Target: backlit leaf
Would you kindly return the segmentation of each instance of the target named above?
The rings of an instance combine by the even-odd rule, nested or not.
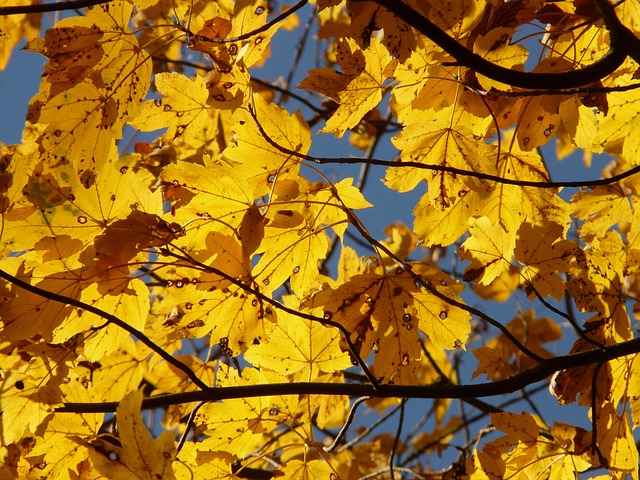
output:
[[[189,140],[203,129],[205,124],[209,119],[208,111],[211,107],[207,103],[209,94],[202,77],[197,76],[192,80],[181,74],[175,73],[160,73],[155,76],[155,84],[162,97],[158,99],[145,102],[141,105],[140,110],[131,124],[136,128],[142,131],[151,131],[163,128],[170,127],[168,134],[169,138]]]
[[[484,285],[488,284],[509,268],[513,256],[514,246],[510,237],[499,224],[492,224],[487,217],[481,217],[471,222],[469,229],[472,236],[462,244],[460,255],[464,258],[472,261],[465,271],[465,276],[471,280],[477,280]]]
[[[349,39],[338,43],[337,57],[343,72],[339,73],[329,69],[316,69],[309,72],[310,76],[300,84],[299,88],[313,90],[334,98],[340,105],[327,122],[323,132],[333,132],[340,138],[347,129],[355,127],[365,115],[379,103],[382,97],[384,81],[391,76],[394,66],[388,52],[379,41],[373,40],[367,49],[361,50],[357,47],[354,41]]]

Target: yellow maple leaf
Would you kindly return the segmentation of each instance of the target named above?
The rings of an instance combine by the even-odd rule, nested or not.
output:
[[[443,171],[430,170],[428,166],[447,167],[487,174],[496,174],[495,162],[491,161],[497,154],[496,147],[473,135],[472,131],[464,122],[451,126],[450,110],[444,113],[431,111],[419,112],[411,119],[412,123],[406,126],[393,140],[394,145],[402,151],[401,161],[411,161],[425,164],[425,168],[403,168],[402,164],[388,168],[384,181],[387,186],[401,192],[413,190],[422,179],[428,183],[428,194],[432,205],[442,210],[454,203],[455,199],[465,195],[469,189],[483,193],[492,189],[491,182],[471,176],[460,177],[456,174]]]
[[[265,31],[251,36],[243,40],[229,41],[224,43],[208,42],[207,38],[216,39],[229,37],[235,38],[255,30],[265,25],[269,11],[267,2],[263,0],[237,0],[233,5],[233,11],[231,15],[219,6],[215,5],[206,7],[197,13],[192,19],[191,27],[199,36],[193,39],[190,45],[191,49],[207,53],[220,71],[230,71],[234,69],[245,69],[260,64],[269,46],[269,40],[281,26],[281,21]]]
[[[34,434],[41,425],[48,420],[56,407],[61,405],[63,398],[60,387],[67,377],[69,369],[67,363],[69,352],[59,346],[48,345],[43,342],[29,342],[25,340],[21,346],[0,357],[2,373],[0,377],[0,407],[2,411],[2,444],[7,445],[17,441],[25,435]]]
[[[386,32],[394,32],[394,35],[385,35],[382,42],[393,56],[404,63],[418,48],[420,37],[416,35],[413,29],[391,12],[372,2],[368,3],[354,3],[348,4],[349,14],[351,18],[350,33],[363,47],[369,45],[372,31],[382,29]],[[419,2],[412,0],[407,3],[419,11],[423,10]]]
[[[315,286],[314,281],[319,273],[319,262],[325,258],[330,245],[329,239],[323,229],[315,230],[312,225],[305,225],[295,229],[289,229],[266,226],[263,244],[260,249],[264,252],[253,270],[253,276],[264,291],[272,292],[282,285],[286,280],[290,278],[292,289],[301,296],[305,295],[309,289]]]
[[[103,419],[103,414],[92,414],[84,413],[70,416],[65,413],[52,413],[35,442],[35,446],[29,451],[29,457],[41,460],[32,466],[30,474],[35,478],[42,478],[48,476],[52,478],[61,478],[88,473],[91,468],[88,460],[87,441],[97,435]],[[81,391],[85,388],[77,382],[78,378],[71,374],[69,378],[70,382],[75,388],[67,391],[66,401],[91,401],[91,397],[83,396]]]
[[[316,380],[321,372],[331,373],[352,367],[350,356],[340,348],[339,342],[341,333],[336,330],[318,323],[298,318],[285,312],[279,312],[278,321],[267,328],[264,340],[259,345],[251,346],[245,355],[245,359],[259,368],[266,368],[281,374],[291,376],[292,381],[312,382]]]
[[[324,316],[343,325],[351,334],[351,340],[361,357],[366,358],[374,351],[374,373],[381,381],[408,384],[416,380],[416,371],[421,354],[419,345],[418,330],[423,330],[437,347],[449,349],[462,348],[470,331],[469,315],[426,291],[417,288],[412,278],[400,268],[388,272],[355,275],[347,282],[334,289],[327,288],[317,292],[305,302],[310,305],[324,310]],[[444,295],[459,301],[457,294],[461,290],[460,286],[436,269],[415,264],[420,275],[439,287]]]
[[[367,49],[361,50],[352,39],[346,39],[339,42],[337,48],[337,57],[343,73],[326,68],[310,70],[307,78],[300,83],[299,88],[313,90],[334,98],[339,104],[338,108],[329,119],[322,132],[333,132],[341,138],[345,131],[356,126],[367,113],[378,105],[382,98],[385,80],[391,77],[395,64],[384,46],[377,39],[373,39]]]
[[[278,476],[284,476],[285,479],[290,480],[322,480],[328,478],[334,475],[334,471],[329,464],[321,460],[315,460],[305,461],[294,459],[287,462],[286,465],[278,469]]]
[[[46,299],[36,294],[14,287],[9,294],[5,293],[4,301],[0,310],[2,317],[2,339],[16,341],[39,334],[47,341],[51,341],[55,330],[70,316],[74,317],[72,308]],[[77,276],[61,274],[47,276],[39,274],[38,270],[28,270],[24,263],[24,259],[10,258],[2,260],[2,269],[22,280],[43,289],[61,294],[76,299],[81,293],[81,286]]]
[[[476,207],[475,216],[486,215],[493,222],[499,221],[512,235],[515,242],[515,233],[521,223],[527,222],[535,225],[542,222],[552,221],[560,225],[566,230],[569,224],[569,208],[564,200],[559,197],[557,189],[531,187],[501,183],[497,183],[489,195],[483,197]],[[549,175],[540,155],[536,152],[527,152],[520,149],[516,142],[512,142],[512,131],[505,133],[503,143],[511,143],[508,152],[502,152],[497,167],[497,174],[503,178],[521,181],[549,182]]]
[[[90,452],[90,458],[96,470],[104,475],[128,478],[134,471],[137,478],[152,480],[160,479],[175,480],[172,464],[175,456],[175,442],[173,432],[165,431],[154,441],[145,425],[141,416],[141,407],[143,396],[142,390],[137,390],[124,397],[117,408],[116,413],[118,428],[118,439],[121,445],[116,447],[104,442],[102,450],[94,448]],[[110,450],[116,456],[115,460],[105,454],[103,449]]]
[[[430,2],[430,8],[428,10],[428,18],[441,28],[448,31],[454,38],[461,39],[469,35],[476,24],[481,21],[484,11],[488,4],[482,0],[467,0],[465,1],[452,3]]]
[[[416,236],[407,226],[400,222],[399,223],[393,224],[385,228],[384,232],[387,236],[386,240],[379,242],[393,253],[396,258],[403,260],[415,249],[417,242]],[[384,252],[381,252],[383,260],[383,264],[388,267],[396,263],[395,261]]]
[[[278,182],[290,178],[295,178],[299,171],[300,158],[289,154],[277,148],[273,143],[291,151],[301,154],[306,154],[311,144],[311,133],[307,124],[299,111],[291,115],[283,108],[256,95],[253,99],[255,114],[260,127],[246,110],[237,110],[234,114],[235,125],[231,128],[235,134],[235,139],[224,151],[224,158],[239,164],[236,168],[237,174],[246,178],[255,189],[258,196],[266,195],[278,186]]]
[[[609,469],[618,472],[627,474],[636,479],[638,478],[637,462],[638,460],[638,451],[633,434],[629,425],[628,414],[624,411],[620,414],[616,411],[616,407],[608,401],[598,410],[597,423],[597,436],[596,440],[600,451],[607,460]]]
[[[207,166],[180,162],[165,167],[160,175],[166,186],[165,197],[174,201],[174,208],[166,217],[168,222],[186,225],[185,234],[176,245],[187,245],[191,248],[201,249],[211,231],[220,231],[227,235],[237,236],[244,217],[254,204],[255,193],[245,178],[240,175],[235,175],[230,167],[218,164]],[[211,250],[210,255],[216,253]]]
[[[575,217],[584,221],[580,229],[581,232],[589,237],[598,236],[616,224],[621,224],[631,219],[631,206],[626,192],[618,185],[612,185],[598,186],[588,190],[584,190],[575,194],[570,201],[570,205],[572,208],[572,213]]]
[[[620,402],[632,402],[635,395],[633,393],[638,382],[634,378],[638,373],[640,362],[636,354],[625,357],[621,357],[613,360],[608,364],[608,375],[610,378],[610,390],[607,394],[607,398],[614,406],[618,406]],[[634,423],[636,423],[636,417],[633,416]]]
[[[442,102],[438,102],[444,91],[455,91],[456,87],[449,82],[442,82],[439,89],[430,88],[436,86],[438,80],[447,77],[438,74],[434,71],[445,58],[449,58],[425,37],[419,36],[415,39],[416,47],[410,51],[407,60],[398,64],[394,72],[396,83],[393,87],[391,103],[399,121],[403,121],[416,107],[425,110],[441,106]],[[425,91],[425,85],[430,82],[429,95],[420,96],[420,92]],[[428,103],[421,103],[424,99]]]
[[[129,335],[114,352],[100,357],[98,363],[86,362],[76,368],[76,376],[80,377],[88,386],[87,391],[91,397],[91,401],[119,401],[128,393],[137,389],[147,370],[141,360],[142,356],[138,352],[138,346]]]
[[[518,236],[514,253],[516,258],[524,267],[521,271],[521,275],[526,283],[525,291],[531,286],[542,296],[553,296],[560,302],[565,290],[565,283],[556,273],[569,271],[571,261],[580,248],[575,241],[562,240],[563,228],[555,223],[547,223],[542,226],[533,226],[528,223],[523,223],[518,230]],[[534,296],[536,292],[530,291],[529,295]]]
[[[256,284],[251,275],[251,265],[245,257],[241,244],[233,237],[212,231],[206,238],[207,256],[216,255],[209,264],[211,271],[201,272],[188,267],[176,267],[168,269],[166,275],[168,282],[162,292],[163,300],[157,313],[165,315],[163,326],[166,333],[172,332],[183,336],[198,338],[208,334],[211,345],[219,344],[225,355],[233,356],[243,352],[255,341],[264,337],[265,324],[275,320],[275,311],[261,297],[250,292],[263,292],[263,284]]]
[[[207,404],[201,408],[196,416],[195,422],[207,437],[202,443],[201,449],[210,451],[231,452],[238,458],[242,458],[254,451],[266,435],[272,432],[290,418],[298,402],[297,396],[263,396],[252,398],[242,398],[225,400],[221,402]],[[232,368],[220,364],[216,386],[236,386],[286,382],[286,378],[274,373],[266,374],[255,369],[245,368],[241,374]]]
[[[302,297],[318,286],[313,282],[319,276],[319,262],[324,259],[330,243],[325,231],[330,227],[342,238],[350,220],[348,211],[371,206],[364,198],[361,192],[352,185],[352,178],[347,178],[334,185],[317,182],[311,183],[300,177],[295,181],[285,181],[275,185],[274,193],[278,194],[270,203],[266,216],[267,220],[264,239],[258,252],[263,254],[253,271],[253,276],[267,291],[272,291],[289,278],[294,291]]]
[[[500,28],[493,28],[484,35],[478,35],[474,44],[474,51],[490,62],[508,68],[522,71],[527,57],[528,51],[523,45],[517,44],[510,44],[508,40],[515,31],[511,28],[502,27]],[[479,74],[478,75],[478,81],[487,92],[493,88],[499,90],[504,90],[509,89],[509,86]]]
[[[423,245],[429,247],[436,245],[447,246],[452,244],[462,236],[468,229],[469,218],[476,210],[478,202],[478,194],[473,191],[461,190],[451,206],[443,209],[432,205],[430,195],[424,195],[417,204],[414,210],[415,219],[414,224],[414,230]]]
[[[122,138],[123,125],[136,114],[140,102],[146,94],[150,84],[151,64],[149,56],[139,45],[136,37],[132,35],[127,26],[131,16],[132,4],[123,0],[119,0],[91,8],[86,17],[73,17],[64,19],[55,26],[53,32],[34,48],[50,59],[48,68],[53,75],[43,79],[39,92],[32,100],[27,117],[29,122],[43,124],[47,127],[38,141],[46,163],[53,165],[67,160],[77,172],[100,171],[107,159],[116,139]],[[71,55],[86,59],[78,62],[65,56],[65,46],[71,47]]]
[[[232,467],[233,457],[228,454],[224,454],[220,452],[210,452],[199,442],[186,442],[183,446],[179,457],[174,463],[173,467],[177,480],[235,480],[239,477],[232,472]]]
[[[619,233],[614,231],[607,231],[603,238],[594,238],[590,246],[577,256],[570,271],[571,276],[567,283],[567,291],[571,294],[579,308],[583,311],[599,312],[600,317],[606,319],[606,341],[618,341],[630,339],[633,335],[631,329],[629,316],[624,300],[623,285],[625,258],[625,247]]]
[[[129,223],[122,220],[144,217],[144,221],[136,222],[138,231],[137,240],[128,249],[132,256],[157,242],[161,236],[156,228],[145,228],[143,224],[152,225],[151,217],[158,219],[162,212],[162,200],[160,192],[151,192],[132,168],[134,160],[131,156],[118,158],[118,150],[113,147],[98,176],[93,175],[83,178],[77,176],[70,166],[60,166],[51,170],[45,164],[24,165],[30,178],[23,187],[24,197],[13,207],[17,217],[6,225],[7,242],[19,238],[23,247],[32,249],[36,243],[47,237],[61,236],[60,240],[55,240],[55,250],[69,250],[62,238],[66,238],[74,243],[78,241],[85,246],[93,244],[95,237],[100,235],[117,236],[118,226]],[[112,224],[116,225],[111,233],[105,232]],[[57,258],[53,252],[51,258]],[[21,211],[19,217],[16,210]]]
[[[485,373],[489,379],[496,381],[510,377],[525,369],[534,367],[536,362],[527,356],[523,355],[521,350],[502,334],[495,337],[482,346],[472,351],[479,363],[471,378],[474,378]],[[534,310],[528,310],[514,317],[507,325],[508,331],[531,351],[543,358],[551,358],[553,354],[541,345],[561,339],[562,332],[559,326],[551,319],[547,317],[536,318]]]
[[[530,97],[522,103],[520,116],[516,133],[519,146],[522,151],[531,151],[537,147],[545,144],[553,138],[561,122],[577,121],[568,118],[562,119],[560,112],[562,102],[572,100],[570,96],[554,95],[550,96],[542,95],[543,96]],[[543,73],[550,73],[571,70],[575,67],[569,60],[561,57],[543,59],[533,71]],[[576,110],[573,116],[577,116]]]
[[[471,221],[470,227],[471,237],[464,242],[458,251],[461,257],[472,262],[465,270],[465,277],[471,280],[476,280],[482,285],[488,285],[503,272],[510,268],[514,250],[514,243],[511,237],[499,223],[492,224],[488,217],[481,217]]]
[[[41,14],[20,14],[18,15],[11,15],[0,17],[0,71],[5,69],[11,56],[12,51],[25,36],[29,40],[34,39],[40,31]],[[24,5],[32,5],[34,0],[18,0],[10,4],[15,6]]]
[[[167,136],[175,141],[190,140],[202,130],[209,119],[209,108],[208,102],[209,93],[202,77],[196,75],[193,80],[180,73],[172,72],[170,73],[158,73],[155,77],[155,83],[158,90],[163,96],[161,98],[144,102],[134,119],[130,122],[133,127],[143,131],[152,131],[169,127],[170,129]]]
[[[634,154],[638,149],[639,145],[638,136],[638,127],[640,127],[640,119],[638,115],[638,107],[640,103],[640,92],[634,89],[628,92],[612,92],[607,94],[608,110],[608,115],[598,114],[596,121],[596,133],[590,144],[596,153],[604,151],[614,155],[619,155],[623,153],[626,161],[633,165],[638,165],[638,157]],[[617,83],[628,85],[635,81],[632,73],[628,73],[613,80]]]

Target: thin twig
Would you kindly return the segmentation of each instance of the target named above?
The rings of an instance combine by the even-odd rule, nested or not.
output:
[[[348,416],[340,430],[335,437],[333,443],[328,447],[323,447],[323,450],[328,453],[332,452],[337,446],[342,439],[348,429],[353,421],[358,406],[371,398],[372,397],[361,397],[355,400],[350,408]]]
[[[201,401],[193,408],[188,418],[186,426],[184,431],[180,438],[178,443],[176,447],[176,457],[180,452],[186,441],[186,439],[191,428],[193,426],[195,417],[200,408],[208,402]]]
[[[404,422],[405,407],[407,399],[403,397],[400,404],[400,411],[397,429],[396,433],[389,457],[389,471],[391,480],[395,480],[394,465],[394,461],[396,453],[398,447],[403,426]]]
[[[225,38],[214,38],[198,35],[188,31],[186,32],[190,39],[195,39],[207,43],[226,44],[249,39],[252,37],[268,30],[273,26],[285,19],[307,4],[309,0],[302,0],[292,6],[287,10],[278,15],[260,27],[235,37]]]

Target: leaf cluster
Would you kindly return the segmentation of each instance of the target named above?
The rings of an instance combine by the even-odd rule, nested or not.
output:
[[[573,478],[605,472],[600,478],[639,478],[635,430],[640,424],[638,310],[640,254],[639,112],[640,11],[632,1],[519,1],[316,0],[281,6],[262,0],[84,0],[52,5],[19,0],[0,9],[0,69],[24,38],[26,54],[46,57],[39,90],[28,104],[21,144],[0,146],[0,387],[1,478],[333,478]],[[406,192],[416,192],[412,227],[396,220],[379,236],[370,215],[400,214],[394,203]],[[542,156],[553,139],[558,159],[578,150],[584,158],[564,160],[597,180],[554,180],[556,162]],[[554,421],[542,413],[544,404],[578,405],[583,425]],[[376,171],[389,194],[383,199],[369,194]],[[289,74],[270,80],[257,76],[286,62]],[[355,419],[363,403],[380,418],[370,422]],[[54,22],[41,12],[67,10]],[[319,156],[325,144],[343,155]],[[347,174],[345,164],[358,166],[359,175]],[[294,49],[283,49],[278,38],[288,38]],[[407,433],[407,417],[421,417]],[[595,167],[604,152],[611,163]],[[384,430],[393,416],[398,426]]]

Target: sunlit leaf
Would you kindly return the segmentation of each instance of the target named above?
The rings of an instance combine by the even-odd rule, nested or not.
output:
[[[343,72],[337,72],[331,69],[316,69],[309,72],[310,76],[301,83],[299,88],[313,90],[335,99],[340,105],[328,121],[323,131],[335,133],[338,137],[342,136],[346,130],[355,127],[362,118],[380,102],[384,88],[383,84],[387,78],[391,77],[394,65],[388,52],[379,41],[373,40],[367,49],[360,50],[353,40],[345,40],[338,44],[337,57]]]
[[[480,284],[488,284],[503,272],[509,269],[510,262],[513,256],[514,246],[510,236],[498,223],[494,224],[486,217],[481,217],[471,222],[469,229],[472,236],[462,244],[460,252],[462,258],[472,260],[471,264],[465,271],[465,277],[470,280],[478,280]]]
[[[170,127],[169,137],[173,136],[174,139],[189,140],[204,128],[205,123],[209,120],[208,106],[207,101],[209,95],[202,77],[197,76],[192,80],[179,73],[162,73],[155,76],[155,84],[162,97],[155,100],[150,100],[142,104],[140,110],[131,124],[136,128],[142,131],[151,131],[163,128]]]
[[[160,478],[172,480],[176,478],[173,471],[172,462],[175,456],[175,443],[172,432],[167,431],[154,440],[151,436],[141,417],[142,391],[138,390],[127,395],[120,403],[116,412],[118,420],[118,439],[121,446],[107,448],[117,455],[116,459],[112,459],[101,450],[97,449],[91,452],[91,460],[97,470],[105,474],[126,478],[134,475],[138,478],[150,480]]]

